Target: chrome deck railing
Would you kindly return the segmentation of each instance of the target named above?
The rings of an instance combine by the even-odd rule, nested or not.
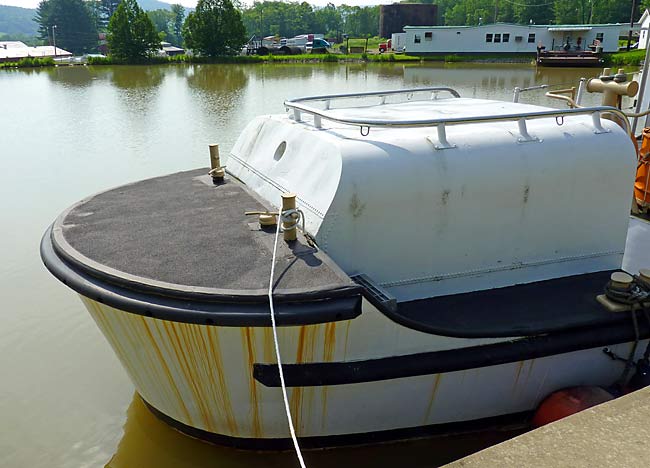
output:
[[[442,149],[455,147],[447,141],[446,132],[446,126],[454,125],[512,121],[517,123],[521,142],[540,141],[535,137],[530,135],[527,128],[527,121],[536,119],[555,118],[558,125],[563,125],[565,117],[576,115],[591,115],[595,134],[609,133],[601,124],[601,114],[608,114],[618,117],[625,130],[629,133],[629,123],[623,112],[615,107],[603,106],[568,109],[549,110],[495,115],[425,119],[413,119],[409,120],[360,118],[349,117],[333,114],[328,104],[324,109],[319,109],[303,103],[323,100],[327,103],[335,99],[357,98],[369,96],[385,97],[390,95],[430,91],[435,92],[445,91],[449,92],[456,98],[460,97],[456,91],[450,88],[415,88],[417,89],[363,93],[307,97],[285,101],[285,109],[293,111],[293,119],[298,122],[302,121],[302,113],[312,116],[315,128],[321,128],[323,120],[359,127],[362,135],[366,137],[371,127],[399,127],[404,128],[427,127],[437,127],[438,143],[435,148]],[[381,100],[378,105],[384,104],[385,100]]]

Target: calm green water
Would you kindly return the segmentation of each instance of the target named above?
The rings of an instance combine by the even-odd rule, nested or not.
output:
[[[208,143],[219,143],[226,155],[241,129],[255,114],[283,112],[283,99],[305,95],[432,85],[454,86],[463,96],[510,100],[514,86],[524,87],[540,83],[572,85],[582,76],[595,76],[598,70],[580,69],[555,70],[511,65],[460,65],[450,66],[326,64],[320,65],[191,65],[144,67],[64,67],[48,70],[0,72],[0,212],[2,216],[0,235],[0,444],[0,466],[5,467],[164,467],[295,466],[293,455],[261,456],[210,446],[181,435],[159,423],[143,409],[128,378],[75,294],[52,277],[41,264],[38,249],[41,234],[60,212],[79,199],[104,189],[144,178],[208,165]],[[494,435],[475,442],[464,440],[455,445],[421,441],[370,448],[315,452],[307,455],[309,466],[410,466],[431,467],[505,436]],[[545,98],[541,91],[524,94],[522,101],[560,107],[562,103]],[[599,96],[587,96],[587,104],[598,104]]]

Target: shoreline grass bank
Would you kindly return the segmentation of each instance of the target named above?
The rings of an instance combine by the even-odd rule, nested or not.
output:
[[[381,54],[338,54],[329,53],[321,54],[279,55],[255,56],[232,56],[206,57],[183,55],[168,57],[154,57],[138,62],[128,62],[108,57],[88,57],[87,65],[150,65],[184,63],[207,64],[285,64],[302,63],[306,64],[335,63],[423,63],[431,62],[446,63],[479,63],[502,64],[534,64],[534,57],[521,55],[488,54],[474,55],[458,55],[454,54],[444,55],[414,56],[402,54],[385,53]],[[636,50],[603,55],[606,65],[619,66],[639,66],[645,56],[645,50]],[[25,58],[15,62],[6,62],[0,63],[0,69],[53,67],[59,65],[68,65],[68,63],[57,63],[51,57],[45,58]]]

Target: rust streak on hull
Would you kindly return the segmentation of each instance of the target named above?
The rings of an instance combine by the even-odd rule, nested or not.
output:
[[[251,403],[252,421],[252,428],[254,436],[257,438],[261,437],[262,432],[261,428],[257,390],[256,383],[251,372],[248,379],[249,391],[249,395]],[[249,369],[253,369],[256,359],[255,355],[254,330],[248,327],[241,329],[242,336],[244,347],[244,351],[247,357]]]
[[[190,424],[192,424],[192,419],[190,413],[185,405],[179,389],[176,385],[175,381],[162,353],[156,343],[152,333],[143,316],[138,316],[142,323],[145,331],[150,341],[152,348],[155,352],[171,386],[174,393],[175,394],[181,409]]]
[[[228,427],[232,435],[238,435],[236,420],[233,414],[228,388],[225,381],[223,369],[224,369],[216,327],[207,326],[207,328],[210,344],[210,354],[216,369],[218,383],[218,387],[220,391],[222,402],[222,407]]]
[[[179,335],[179,331],[176,324],[172,322],[162,321],[163,325],[170,341],[172,350],[179,364],[185,380],[194,398],[194,402],[200,413],[202,418],[204,427],[209,426],[209,422],[206,418],[207,411],[205,409],[201,392],[198,386],[198,382],[193,373],[192,363],[189,360],[188,356],[185,352],[187,347],[182,341]]]
[[[427,424],[429,420],[432,411],[441,380],[442,380],[442,374],[436,374],[432,388],[431,393],[425,414],[424,421],[423,419],[423,424]]]

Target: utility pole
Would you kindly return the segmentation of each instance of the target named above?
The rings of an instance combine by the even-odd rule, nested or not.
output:
[[[498,11],[498,0],[495,0],[495,6],[494,17],[494,21],[493,21],[496,25],[497,21]]]
[[[632,7],[630,19],[630,29],[628,35],[628,39],[627,46],[626,50],[629,51],[630,49],[632,39],[632,35],[633,31],[635,14],[637,9],[637,0],[633,0],[632,3]]]
[[[57,55],[56,38],[55,35],[55,31],[57,27],[57,25],[53,25],[52,28],[52,33],[54,49],[54,55],[55,59]]]

